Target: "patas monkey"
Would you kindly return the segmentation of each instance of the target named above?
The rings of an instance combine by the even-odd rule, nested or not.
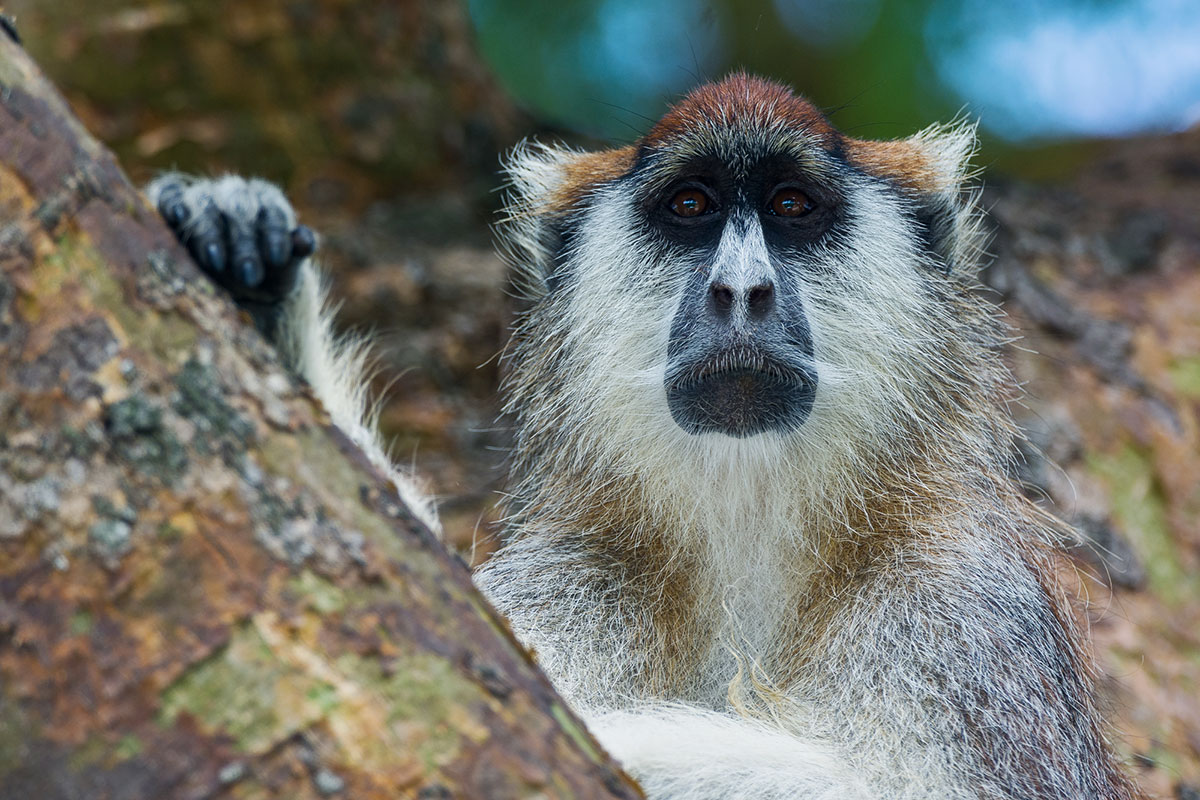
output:
[[[895,143],[861,141],[840,134],[811,104],[772,82],[738,75],[693,91],[633,146],[597,153],[523,144],[509,160],[510,197],[499,235],[527,301],[508,351],[507,406],[517,424],[506,545],[475,576],[557,685],[652,798],[938,798],[1136,798],[1108,748],[1093,700],[1089,661],[1067,600],[1054,578],[1055,523],[1027,501],[1007,471],[1015,431],[1005,407],[1011,383],[995,352],[1006,334],[973,285],[981,244],[976,196],[962,185],[975,138],[969,125],[935,127]],[[313,242],[276,188],[235,178],[207,182],[166,175],[149,192],[203,267],[250,309],[343,426],[381,465],[387,462],[366,417],[359,352],[333,340],[317,274],[306,259]],[[431,524],[434,512],[412,479],[389,466],[403,498]]]

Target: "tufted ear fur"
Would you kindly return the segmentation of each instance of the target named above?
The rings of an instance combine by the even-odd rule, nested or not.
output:
[[[557,264],[570,236],[570,224],[574,213],[585,207],[592,194],[601,186],[624,175],[632,165],[635,153],[634,147],[596,152],[584,152],[561,146],[546,145],[525,141],[515,147],[505,160],[504,171],[508,179],[504,208],[496,227],[500,252],[513,268],[515,288],[525,300],[535,300],[553,289]]]
[[[906,139],[882,142],[846,139],[846,152],[851,163],[869,174],[889,181],[912,202],[915,220],[923,227],[930,251],[943,262],[948,272],[973,272],[984,247],[978,189],[970,184],[975,174],[969,162],[977,150],[976,125],[968,122],[953,122],[929,127]]]

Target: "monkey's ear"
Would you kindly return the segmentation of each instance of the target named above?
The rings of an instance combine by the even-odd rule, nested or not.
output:
[[[931,252],[944,262],[947,271],[973,271],[984,245],[979,207],[979,190],[971,184],[976,174],[969,163],[977,149],[976,126],[973,122],[959,121],[929,127],[906,139],[882,142],[847,139],[846,148],[850,162],[869,174],[889,181],[912,201],[915,221],[920,225]]]
[[[573,233],[571,227],[580,210],[585,207],[597,188],[626,174],[632,164],[635,152],[633,147],[597,152],[584,152],[526,141],[516,146],[505,160],[504,171],[508,179],[504,207],[496,227],[500,251],[513,268],[515,288],[526,299],[535,300],[553,288],[558,263]]]

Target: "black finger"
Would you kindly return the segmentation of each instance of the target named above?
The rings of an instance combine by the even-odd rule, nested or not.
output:
[[[219,242],[209,242],[204,246],[201,257],[204,261],[206,266],[214,273],[220,273],[224,272],[226,265],[226,252]]]
[[[315,234],[308,226],[300,225],[291,232],[292,253],[293,257],[298,259],[306,257],[310,255],[315,251],[317,243]]]
[[[188,219],[190,215],[186,205],[183,201],[183,187],[177,183],[173,183],[164,188],[158,198],[158,209],[160,213],[172,228],[178,228]]]
[[[184,224],[190,216],[188,209],[182,202],[175,202],[166,207],[162,212],[164,217],[173,228],[178,228]]]
[[[244,288],[255,288],[263,281],[264,271],[258,248],[258,238],[256,234],[254,221],[242,219],[236,216],[225,217],[231,261],[233,268],[233,280]]]
[[[254,288],[258,286],[262,283],[264,276],[264,271],[260,260],[256,257],[244,257],[237,264],[237,278],[246,288]]]
[[[288,217],[282,209],[275,207],[265,207],[259,211],[257,222],[258,245],[261,259],[273,269],[279,269],[287,265],[292,256],[292,239],[289,233]]]
[[[226,243],[226,226],[221,215],[211,203],[200,214],[186,236],[185,241],[193,256],[204,269],[214,275],[221,275],[225,270],[229,261]]]

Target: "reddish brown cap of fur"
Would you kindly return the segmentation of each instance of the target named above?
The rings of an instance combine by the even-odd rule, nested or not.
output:
[[[718,82],[706,84],[695,89],[669,111],[645,136],[641,143],[652,147],[666,144],[698,128],[712,127],[714,123],[749,128],[785,128],[803,132],[813,137],[826,149],[834,149],[840,144],[841,136],[816,107],[784,85],[739,72]]]
[[[876,142],[845,137],[831,125],[823,113],[813,104],[784,85],[739,72],[720,81],[698,87],[667,113],[642,140],[643,145],[654,147],[666,146],[698,129],[712,129],[715,124],[748,128],[781,129],[800,132],[809,140],[831,152],[839,151],[850,164],[871,174],[891,180],[910,191],[931,193],[945,191],[947,170],[936,162],[935,154],[919,139]]]
[[[709,135],[725,127],[747,130],[781,130],[801,133],[806,140],[840,156],[862,171],[891,180],[909,191],[930,193],[946,191],[946,169],[940,169],[934,154],[918,139],[877,142],[844,137],[815,105],[781,84],[739,72],[722,80],[697,87],[662,117],[636,145],[593,153],[582,153],[563,163],[564,178],[545,207],[555,213],[570,210],[594,187],[622,176],[632,167],[639,147],[667,148],[701,130]]]

